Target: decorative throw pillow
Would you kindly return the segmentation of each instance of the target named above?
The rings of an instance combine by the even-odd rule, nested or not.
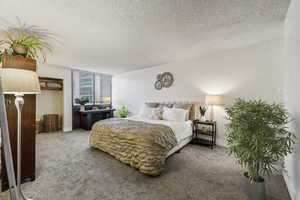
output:
[[[149,118],[152,114],[152,110],[154,109],[147,106],[144,106],[140,111],[139,116],[142,118]]]
[[[163,111],[162,109],[158,107],[159,108],[154,108],[153,113],[155,115],[155,119],[162,120],[163,118],[162,119]]]
[[[148,102],[144,103],[147,104],[145,105],[151,108],[157,108],[159,105],[159,103]]]
[[[158,107],[162,109],[165,107],[170,108],[174,107],[173,106],[173,104],[165,103],[159,103],[159,106]]]
[[[192,118],[191,117],[193,104],[174,104],[174,108],[180,108],[186,110],[188,110],[187,116],[186,120],[192,120]]]
[[[141,109],[139,116],[139,117],[144,118],[157,120],[161,119],[160,115],[158,113],[158,109],[156,108],[152,108],[145,106]]]
[[[191,109],[193,105],[194,104],[174,104],[174,108],[179,108],[187,110],[191,110]]]
[[[165,107],[163,111],[163,118],[164,120],[175,121],[182,122],[186,121],[186,118],[188,111],[180,108],[169,108]]]

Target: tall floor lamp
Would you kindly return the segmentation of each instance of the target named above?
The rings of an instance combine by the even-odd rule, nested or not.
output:
[[[0,70],[0,75],[2,86],[2,90],[1,95],[2,103],[4,104],[3,94],[11,94],[15,95],[15,105],[17,109],[17,117],[18,115],[17,124],[17,186],[15,180],[15,175],[13,169],[12,157],[9,138],[8,130],[4,131],[3,135],[5,139],[3,142],[5,150],[6,164],[12,165],[7,168],[7,172],[10,186],[11,200],[29,200],[23,193],[21,187],[21,125],[21,114],[24,103],[23,95],[28,94],[36,94],[40,93],[40,87],[38,77],[36,73],[32,71],[18,69],[6,68]],[[5,120],[7,121],[6,116],[5,109],[3,112],[3,121]],[[5,108],[5,104],[1,108]],[[7,122],[5,128],[7,129]]]

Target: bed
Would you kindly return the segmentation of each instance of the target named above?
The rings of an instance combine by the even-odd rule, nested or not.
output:
[[[131,166],[138,169],[141,173],[153,176],[159,176],[163,170],[167,156],[168,157],[182,148],[192,140],[192,120],[182,121],[182,122],[144,118],[140,116],[136,116],[123,119],[113,119],[103,120],[96,123],[93,126],[89,140],[90,146],[108,153],[113,156],[118,160]]]
[[[140,118],[138,116],[127,118],[129,119],[137,121],[142,121],[154,124],[162,124],[170,127],[173,131],[175,135],[177,142],[177,144],[170,150],[168,152],[166,156],[166,158],[168,157],[182,148],[189,143],[192,139],[192,120],[189,120],[185,122],[178,122],[163,120],[153,120],[144,118]]]

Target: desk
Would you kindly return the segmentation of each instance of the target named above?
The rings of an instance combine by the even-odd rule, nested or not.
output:
[[[92,127],[94,123],[100,120],[111,118],[113,117],[113,111],[114,113],[115,109],[99,109],[97,110],[93,110],[77,111],[80,115],[80,128],[87,130],[91,130]]]

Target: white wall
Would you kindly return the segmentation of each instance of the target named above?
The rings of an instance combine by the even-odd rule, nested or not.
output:
[[[63,95],[63,91],[51,90],[41,90],[41,92],[40,94],[36,96],[36,118],[40,119],[46,114],[57,114],[61,116],[63,115],[63,106],[64,102]]]
[[[38,67],[37,72],[39,76],[64,79],[63,80],[63,128],[64,132],[73,130],[72,129],[72,86],[71,71],[70,69],[59,66],[55,66],[51,65],[51,66],[43,64],[39,64]],[[43,105],[46,106],[48,105]]]
[[[298,139],[294,149],[294,152],[286,158],[286,162],[285,164],[287,171],[284,175],[287,184],[292,198],[294,200],[300,200],[300,146],[299,142],[300,136],[300,11],[300,0],[293,0],[291,4],[287,15],[285,27],[285,43],[286,65],[286,70],[285,95],[285,103],[288,110],[292,113],[294,120],[291,126],[291,130],[295,133]]]
[[[203,102],[205,94],[224,94],[227,99],[242,98],[260,98],[272,102],[274,101],[279,102],[283,101],[282,91],[283,85],[283,45],[282,38],[277,40],[267,41],[262,43],[221,52],[192,60],[188,60],[122,74],[113,77],[113,94],[112,98],[114,106],[126,105],[133,114],[137,114],[140,108],[145,101],[198,101]],[[170,71],[174,76],[175,80],[173,85],[169,88],[163,88],[160,92],[154,89],[154,84],[157,73]],[[214,116],[218,124],[218,138],[217,143],[224,146],[224,109],[221,107],[216,107]]]

